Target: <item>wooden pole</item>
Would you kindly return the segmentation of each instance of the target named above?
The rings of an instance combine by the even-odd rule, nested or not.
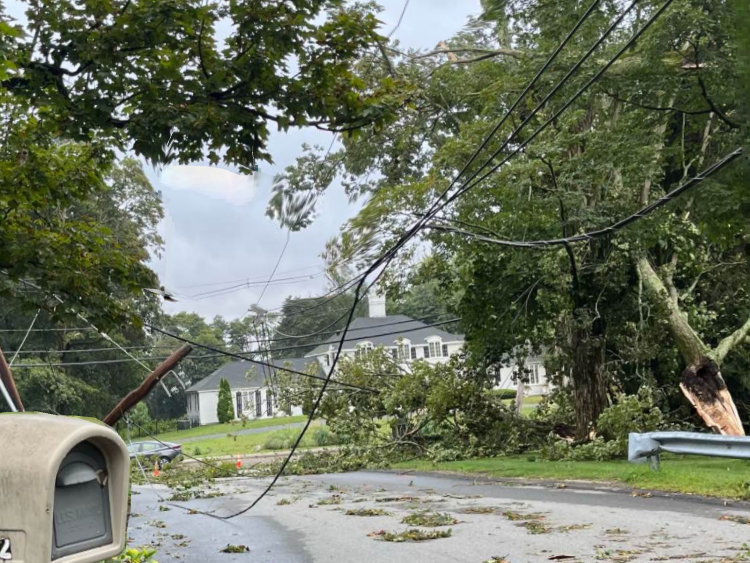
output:
[[[1,348],[0,349],[0,379],[4,385],[10,397],[19,411],[24,411],[22,400],[17,390],[11,370],[7,363]]]
[[[161,379],[192,351],[192,347],[186,344],[174,352],[161,364],[135,389],[126,395],[102,421],[109,426],[114,426],[126,413],[144,399],[153,388],[158,384]]]

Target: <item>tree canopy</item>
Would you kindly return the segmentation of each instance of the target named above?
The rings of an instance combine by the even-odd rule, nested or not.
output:
[[[487,364],[503,363],[529,345],[547,355],[550,368],[572,380],[580,438],[587,435],[616,389],[633,390],[646,382],[665,387],[672,402],[680,405],[678,383],[694,373],[716,373],[717,403],[730,410],[731,397],[720,391],[724,381],[715,366],[720,365],[732,393],[748,396],[746,336],[750,330],[750,305],[743,248],[742,165],[728,167],[664,209],[617,233],[546,250],[508,248],[476,240],[472,234],[522,241],[565,237],[607,227],[683,184],[745,142],[741,126],[743,83],[739,76],[732,4],[724,0],[686,2],[667,10],[629,51],[522,151],[439,213],[417,243],[402,253],[402,268],[407,268],[418,245],[429,244],[433,257],[423,266],[438,282],[444,300],[460,314],[474,360]],[[390,45],[388,59],[373,55],[368,62],[378,76],[394,75],[412,87],[412,99],[390,126],[365,128],[329,154],[312,149],[289,170],[285,189],[292,193],[327,189],[334,168],[350,194],[367,197],[367,203],[334,244],[341,259],[368,264],[419,219],[451,182],[587,8],[588,2],[489,2],[482,20],[432,52],[404,52]],[[523,121],[529,120],[494,162],[516,150],[600,69],[662,4],[644,1],[550,101],[543,98],[624,9],[621,3],[603,1],[467,172],[476,172]],[[687,393],[692,402],[699,393],[688,384]],[[395,280],[404,279],[396,267]]]

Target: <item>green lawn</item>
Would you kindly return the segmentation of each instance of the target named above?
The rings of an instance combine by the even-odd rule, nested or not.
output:
[[[281,426],[287,424],[301,422],[305,421],[307,417],[301,414],[300,416],[282,417],[249,421],[243,426],[241,422],[236,422],[225,424],[216,424],[197,427],[187,430],[164,433],[155,436],[160,440],[180,443],[180,441],[185,439],[216,434],[229,434],[240,430],[254,428],[262,428],[272,426]]]
[[[529,415],[537,408],[539,404],[545,397],[538,395],[536,396],[525,396],[521,408],[521,415]],[[515,399],[506,399],[503,401],[507,404],[512,406],[515,405]]]
[[[302,428],[294,428],[283,431],[271,431],[254,434],[238,435],[225,435],[221,437],[195,441],[183,445],[183,450],[189,455],[203,457],[259,453],[273,451],[262,447],[270,437],[282,435],[282,434],[295,440]],[[321,424],[317,422],[313,422],[312,426],[304,438],[300,448],[314,447],[313,434],[316,426]],[[287,449],[285,446],[280,449]]]
[[[397,468],[430,471],[448,471],[496,477],[519,477],[554,480],[577,480],[606,481],[624,484],[636,488],[652,489],[750,500],[750,462],[739,460],[726,460],[693,456],[662,456],[662,471],[654,472],[646,464],[638,465],[623,461],[595,462],[555,462],[531,461],[534,457],[526,455],[440,463],[436,464],[425,461],[418,461],[398,464]]]

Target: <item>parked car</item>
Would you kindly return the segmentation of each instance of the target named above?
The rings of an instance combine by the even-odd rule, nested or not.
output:
[[[158,460],[159,466],[162,467],[169,463],[182,454],[182,447],[180,444],[154,441],[142,441],[140,442],[133,442],[127,445],[128,452],[131,459],[137,456],[152,461]]]

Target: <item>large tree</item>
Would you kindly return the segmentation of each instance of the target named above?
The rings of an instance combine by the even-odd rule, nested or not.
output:
[[[743,86],[737,75],[732,11],[727,1],[677,2],[599,81],[520,153],[432,220],[446,230],[423,230],[434,251],[432,271],[461,315],[474,358],[487,362],[505,362],[534,348],[547,351],[551,364],[572,381],[579,438],[586,438],[606,404],[611,388],[650,380],[676,388],[682,371],[683,388],[707,424],[729,434],[743,431],[720,371],[750,331],[750,301],[744,285],[739,169],[730,167],[669,207],[621,232],[550,250],[514,249],[475,240],[471,233],[512,240],[534,240],[564,237],[608,226],[685,182],[741,144],[738,107]],[[399,53],[391,48],[389,59],[369,60],[369,68],[413,84],[412,103],[392,126],[367,129],[329,155],[311,150],[290,171],[284,188],[291,193],[326,189],[334,166],[351,194],[368,196],[368,202],[337,242],[342,258],[358,257],[365,263],[400,236],[437,199],[590,3],[487,1],[484,21],[430,53]],[[603,2],[469,171],[476,170],[612,22],[623,8],[618,2]],[[659,6],[660,2],[643,2],[553,100],[548,101],[502,154],[507,154],[548,119],[604,64]],[[731,370],[728,382],[738,391],[746,386],[747,374]]]
[[[208,159],[212,163],[224,162],[250,174],[257,160],[272,160],[266,149],[271,122],[281,129],[306,126],[345,131],[386,120],[400,101],[390,80],[373,89],[350,70],[351,62],[380,40],[376,30],[378,24],[370,5],[349,5],[337,0],[258,0],[239,2],[108,0],[61,1],[29,0],[24,23],[12,22],[0,4],[0,219],[0,272],[15,286],[20,279],[32,279],[50,294],[58,294],[68,306],[48,308],[60,316],[76,309],[104,327],[139,321],[123,300],[138,298],[142,289],[157,286],[156,278],[140,257],[125,253],[110,231],[88,215],[71,217],[71,209],[106,192],[110,176],[123,192],[137,188],[146,179],[129,171],[119,179],[114,164],[116,151],[133,153],[156,165]],[[220,38],[217,27],[230,30]],[[3,283],[0,292],[7,295],[9,286]]]

